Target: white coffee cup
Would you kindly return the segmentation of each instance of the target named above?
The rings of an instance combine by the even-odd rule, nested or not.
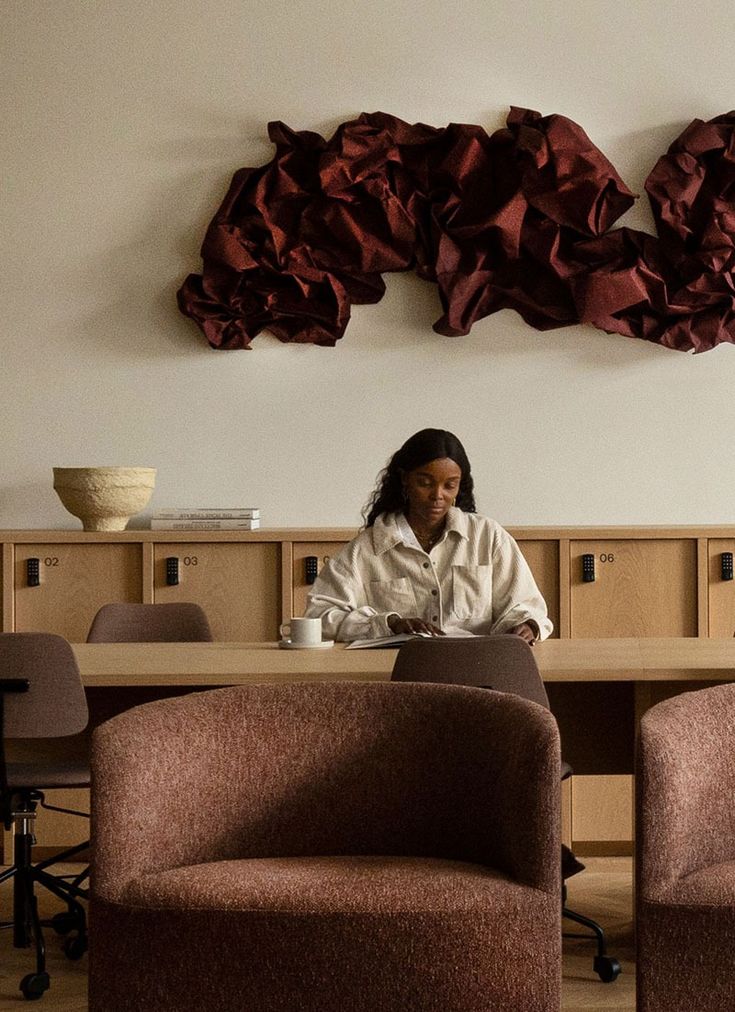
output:
[[[294,644],[308,646],[318,644],[322,641],[322,627],[320,618],[296,617],[280,626],[280,634],[282,638],[287,639]]]

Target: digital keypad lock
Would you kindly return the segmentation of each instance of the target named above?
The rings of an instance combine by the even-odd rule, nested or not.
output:
[[[40,558],[28,558],[26,561],[26,567],[27,587],[36,587],[40,586]]]
[[[582,582],[595,582],[595,558],[594,554],[582,554]]]
[[[304,560],[304,578],[307,585],[313,584],[316,580],[318,573],[318,557],[313,555],[311,556],[306,556]]]
[[[178,557],[166,557],[166,568],[165,581],[167,586],[177,586],[179,583],[179,561]]]

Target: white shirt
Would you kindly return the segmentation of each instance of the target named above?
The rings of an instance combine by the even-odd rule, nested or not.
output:
[[[528,566],[513,538],[494,520],[455,508],[449,510],[441,539],[428,554],[421,548],[403,513],[384,513],[324,565],[308,597],[306,617],[321,617],[324,637],[343,641],[392,635],[387,622],[388,616],[418,617],[451,632],[452,626],[480,635],[502,633],[528,620],[537,626],[541,640],[549,636],[553,628],[544,602]]]

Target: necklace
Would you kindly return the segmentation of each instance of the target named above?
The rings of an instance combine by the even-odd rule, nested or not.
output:
[[[439,541],[443,533],[443,529],[437,532],[426,535],[420,535],[414,531],[414,532],[419,543],[423,550],[428,554]]]

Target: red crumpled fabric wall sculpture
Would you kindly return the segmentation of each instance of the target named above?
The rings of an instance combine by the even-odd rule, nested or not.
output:
[[[505,127],[489,135],[478,125],[451,124],[443,128],[407,123],[385,113],[364,114],[340,126],[330,140],[274,122],[267,129],[277,151],[268,165],[239,169],[204,238],[202,274],[190,274],[177,294],[180,310],[197,322],[213,348],[247,348],[263,328],[281,340],[332,345],[344,334],[353,304],[378,303],[384,292],[384,272],[412,270],[437,285],[443,311],[433,330],[447,336],[467,335],[475,322],[503,308],[513,309],[539,331],[581,323],[681,350],[704,351],[735,339],[733,271],[735,267],[735,111],[706,122],[694,119],[659,160],[645,183],[659,235],[628,228],[610,228],[636,199],[609,162],[578,125],[566,118],[512,107]]]

